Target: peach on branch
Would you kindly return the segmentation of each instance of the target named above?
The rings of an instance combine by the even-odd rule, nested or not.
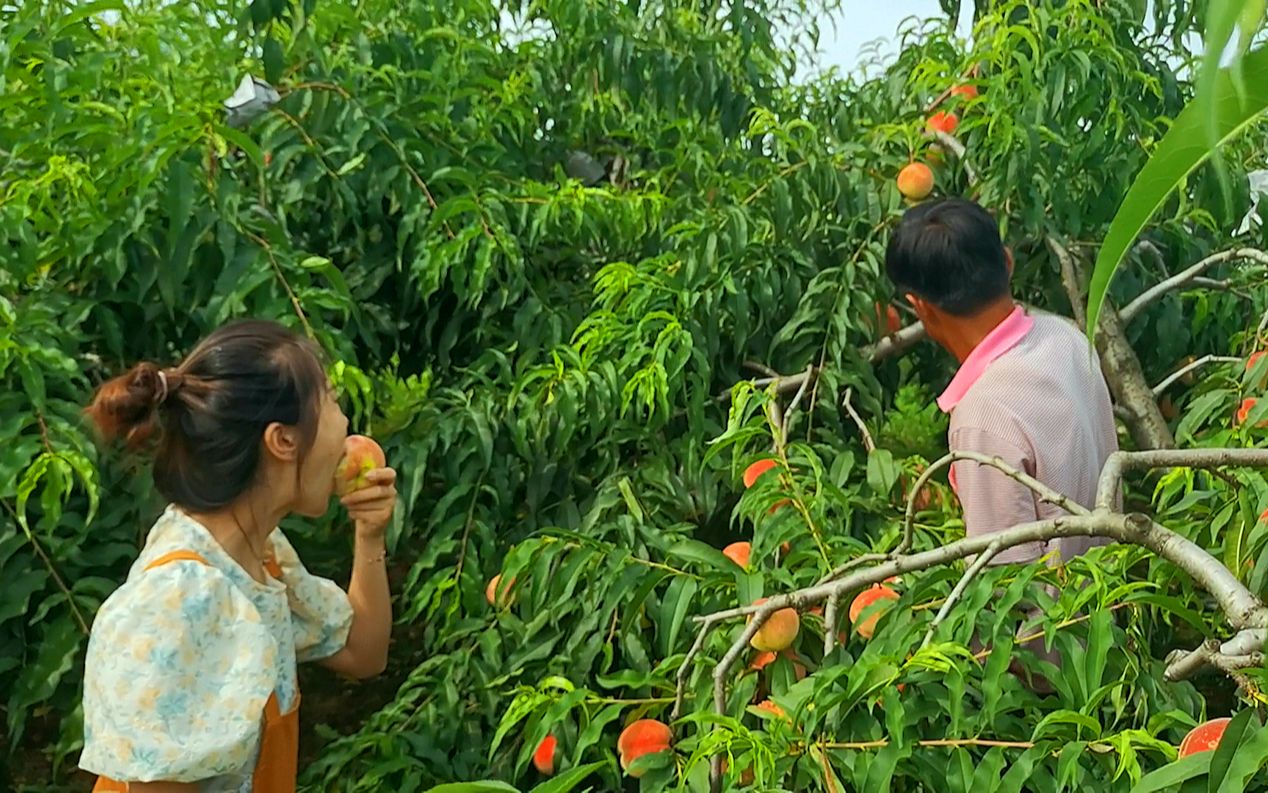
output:
[[[930,168],[923,163],[914,162],[901,169],[896,181],[899,190],[907,199],[920,200],[925,198],[932,192],[934,185],[934,176]]]
[[[799,616],[796,610],[792,608],[779,609],[771,614],[750,640],[751,646],[760,651],[781,651],[791,646],[799,633],[800,623]],[[766,602],[766,598],[755,600],[754,605],[760,605]],[[753,618],[750,614],[749,621]]]
[[[486,587],[486,599],[490,605],[496,605],[500,607],[506,607],[511,603],[512,599],[511,589],[515,586],[516,580],[513,576],[503,589],[501,582],[502,580],[502,574],[497,574],[488,583]],[[502,591],[499,599],[498,595],[498,591]]]
[[[668,750],[672,742],[672,732],[668,726],[654,719],[641,719],[633,722],[624,729],[618,739],[617,747],[622,769],[628,771],[629,767],[634,761],[643,756]],[[637,770],[628,772],[635,778],[641,777],[644,772]]]
[[[749,565],[751,552],[751,544],[748,542],[736,542],[725,547],[722,552],[729,559],[742,568],[747,569]]]
[[[1183,758],[1196,753],[1207,751],[1214,751],[1218,746],[1231,719],[1226,717],[1211,720],[1199,725],[1189,732],[1182,741],[1179,748],[1179,757]]]
[[[539,744],[533,755],[533,763],[536,769],[543,775],[552,775],[554,772],[554,759],[557,746],[557,741],[555,737],[551,735],[547,735]]]
[[[862,622],[858,621],[862,612],[870,606],[884,600],[896,600],[900,597],[894,590],[881,584],[875,584],[857,595],[851,604],[849,611],[849,618],[852,623],[856,623],[855,631],[863,637],[869,639],[874,635],[876,625],[881,615],[882,610],[876,610]]]

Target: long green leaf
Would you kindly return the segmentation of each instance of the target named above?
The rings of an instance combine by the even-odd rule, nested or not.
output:
[[[530,793],[568,793],[574,789],[584,780],[595,771],[604,766],[604,762],[600,761],[570,769],[557,777],[534,787]]]
[[[1213,148],[1208,143],[1207,122],[1200,102],[1193,102],[1182,111],[1128,191],[1112,223],[1099,252],[1089,287],[1087,310],[1087,333],[1092,338],[1111,279],[1127,250],[1153,215],[1177,186],[1212,154]],[[1247,55],[1241,65],[1246,78],[1245,94],[1240,97],[1229,69],[1218,73],[1212,98],[1218,142],[1225,142],[1240,132],[1268,108],[1268,47],[1260,47]]]
[[[429,788],[425,793],[521,793],[518,789],[505,783],[497,781],[478,781],[474,782],[448,783]]]

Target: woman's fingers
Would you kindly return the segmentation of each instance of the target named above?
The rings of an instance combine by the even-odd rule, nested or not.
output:
[[[341,503],[347,508],[365,508],[380,502],[386,504],[395,500],[396,492],[394,485],[389,484],[365,487],[347,494],[341,498]]]

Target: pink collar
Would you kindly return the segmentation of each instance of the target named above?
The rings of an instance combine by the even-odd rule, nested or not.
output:
[[[941,411],[949,412],[963,399],[970,389],[980,378],[990,364],[1024,338],[1033,326],[1035,320],[1019,305],[978,344],[962,364],[946,389],[936,400]]]

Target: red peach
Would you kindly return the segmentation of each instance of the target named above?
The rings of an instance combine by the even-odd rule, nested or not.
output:
[[[628,769],[629,765],[641,756],[669,750],[672,740],[672,733],[669,727],[658,721],[651,719],[641,719],[632,723],[625,728],[618,739],[617,747],[623,771]],[[628,772],[635,778],[642,777],[643,771]]]
[[[749,565],[751,550],[751,544],[748,542],[736,542],[725,547],[722,552],[729,559],[742,568],[747,569]]]
[[[865,638],[870,639],[874,634],[876,625],[883,610],[877,610],[861,622],[857,622],[860,614],[869,606],[881,600],[899,600],[899,595],[889,587],[880,584],[876,584],[858,594],[850,605],[849,616],[851,622],[856,624],[856,632]]]
[[[1215,750],[1218,746],[1231,719],[1227,717],[1210,720],[1199,725],[1189,732],[1182,741],[1179,748],[1179,757],[1181,758],[1201,752]]]
[[[345,439],[343,455],[335,471],[334,484],[335,493],[341,496],[365,487],[369,484],[366,475],[369,471],[386,466],[385,456],[381,447],[370,438],[360,435],[350,435]]]
[[[557,739],[553,736],[548,734],[540,743],[536,749],[533,756],[533,764],[540,773],[544,775],[553,775],[554,771],[554,758],[557,745]]]
[[[771,614],[750,640],[751,646],[760,651],[780,651],[789,648],[799,633],[799,616],[796,610],[792,608],[783,608]],[[760,605],[766,601],[765,597],[755,601],[753,605]]]

